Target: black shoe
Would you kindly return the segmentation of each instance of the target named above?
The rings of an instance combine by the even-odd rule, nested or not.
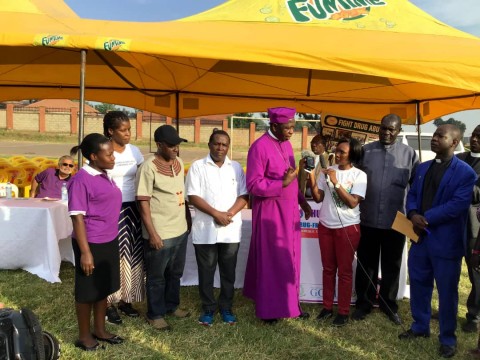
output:
[[[474,333],[478,331],[478,323],[470,320],[468,320],[464,323],[463,323],[461,327],[464,332],[469,333]]]
[[[352,320],[358,321],[365,320],[366,316],[371,312],[363,309],[358,308],[358,309],[355,310],[351,317],[352,317]]]
[[[323,308],[319,315],[318,315],[316,319],[322,321],[324,321],[332,317],[333,316],[333,312],[334,311]]]
[[[106,314],[106,318],[108,322],[114,324],[118,325],[122,324],[122,320],[119,315],[115,306],[111,305],[107,307]]]
[[[95,339],[99,341],[106,342],[112,345],[116,345],[121,344],[126,340],[121,337],[117,335],[113,335],[112,337],[108,338],[101,338],[97,336],[94,334],[92,334]]]
[[[273,325],[277,323],[278,321],[278,319],[274,318],[270,319],[261,319],[264,324],[269,325]]]
[[[309,319],[310,317],[310,313],[306,312],[301,312],[299,316],[298,315],[297,319],[304,320]]]
[[[439,350],[439,354],[440,356],[445,358],[449,358],[454,356],[456,352],[456,346],[450,346],[441,344]]]
[[[74,342],[75,347],[79,348],[84,351],[90,351],[88,352],[100,350],[105,350],[105,347],[97,342],[93,346],[89,347],[88,347],[79,340],[78,340]]]
[[[398,313],[391,313],[387,315],[390,321],[394,323],[396,325],[401,325],[402,323],[400,316],[399,317]]]
[[[119,310],[124,314],[127,316],[132,317],[139,317],[139,312],[133,308],[131,303],[125,303],[121,302],[118,306],[118,310]]]
[[[401,340],[410,340],[419,337],[426,338],[430,337],[430,334],[428,333],[419,333],[415,332],[411,329],[408,329],[408,330],[398,335],[398,338]]]
[[[337,314],[337,315],[333,321],[333,326],[342,327],[340,326],[345,326],[348,322],[349,316],[347,315]]]

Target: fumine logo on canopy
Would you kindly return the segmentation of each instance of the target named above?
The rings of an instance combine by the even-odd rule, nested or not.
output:
[[[128,51],[130,50],[130,46],[131,40],[127,39],[123,39],[103,38],[98,38],[96,42],[96,49],[104,50],[109,51]]]
[[[35,36],[33,44],[36,46],[47,46],[45,47],[61,46],[65,43],[66,39],[63,35],[53,34],[39,34]]]
[[[371,7],[386,6],[387,4],[386,0],[302,0],[286,0],[286,5],[294,21],[303,23],[312,21],[313,20],[354,20],[362,18],[370,12]]]

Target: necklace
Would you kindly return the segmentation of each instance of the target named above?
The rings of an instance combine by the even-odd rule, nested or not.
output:
[[[275,148],[282,159],[286,166],[285,171],[286,172],[291,166],[290,162],[288,158],[288,155],[286,155],[281,147],[280,142],[273,138],[274,137],[269,136],[269,137],[274,144],[275,146]]]

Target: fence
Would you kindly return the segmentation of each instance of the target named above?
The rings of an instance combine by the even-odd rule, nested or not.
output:
[[[78,108],[72,108],[63,109],[42,107],[36,108],[28,108],[7,104],[6,109],[0,109],[0,129],[45,133],[66,134],[78,134]],[[228,119],[221,120],[198,117],[191,119],[181,119],[179,132],[182,137],[195,144],[206,144],[214,128],[222,129],[230,133]],[[144,116],[143,112],[138,112],[135,118],[130,119],[132,130],[132,138],[138,140],[153,138],[153,133],[157,127],[166,124],[175,125],[172,118],[150,113]],[[248,125],[246,128],[233,128],[232,144],[235,147],[248,147],[265,132],[265,128],[245,119]],[[95,132],[103,134],[103,114],[91,113],[85,113],[84,120],[84,135]],[[309,148],[309,142],[316,133],[308,131],[307,127],[303,127],[301,131],[297,131],[290,141],[295,150]]]

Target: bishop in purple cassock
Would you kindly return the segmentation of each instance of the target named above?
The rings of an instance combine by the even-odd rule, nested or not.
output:
[[[301,312],[299,301],[301,250],[300,215],[299,203],[304,211],[308,220],[312,210],[299,190],[293,150],[289,139],[293,134],[295,122],[295,109],[287,108],[273,108],[268,110],[270,121],[270,130],[252,144],[248,154],[246,180],[249,193],[252,197],[252,235],[244,283],[244,295],[255,301],[257,317],[268,322],[281,318],[303,317],[308,314]]]

